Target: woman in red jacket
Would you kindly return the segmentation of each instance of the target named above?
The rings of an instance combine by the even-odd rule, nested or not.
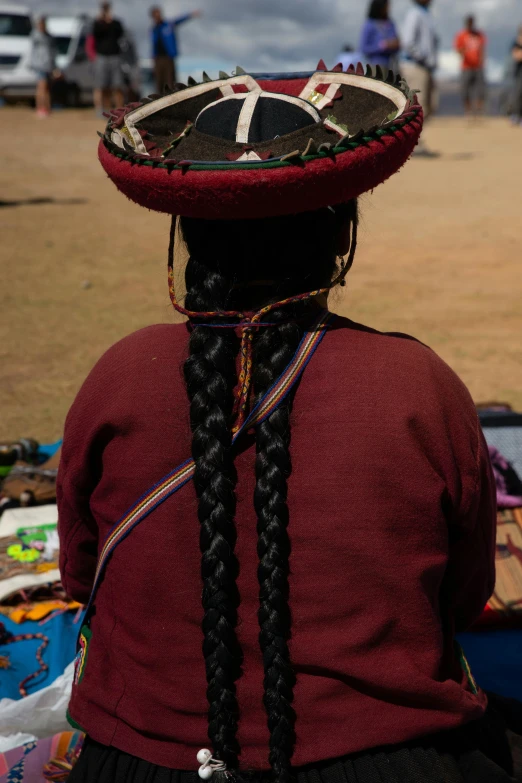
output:
[[[478,618],[494,586],[495,494],[487,452],[470,395],[449,368],[429,349],[406,335],[385,334],[335,316],[325,308],[328,291],[343,280],[353,261],[357,234],[357,197],[394,173],[412,153],[422,126],[422,112],[414,96],[393,75],[328,72],[321,62],[312,78],[257,82],[246,74],[195,85],[113,114],[100,145],[100,162],[120,189],[140,204],[180,217],[178,229],[188,250],[185,305],[179,304],[172,267],[177,228],[174,218],[170,246],[170,291],[175,307],[188,316],[188,325],[153,325],[113,346],[91,372],[68,415],[59,480],[62,575],[69,594],[89,604],[79,643],[69,720],[87,732],[86,745],[69,780],[107,782],[230,779],[385,781],[518,781],[505,727],[474,680],[453,636]]]

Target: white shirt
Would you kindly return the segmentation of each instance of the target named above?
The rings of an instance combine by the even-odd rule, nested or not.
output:
[[[401,34],[401,41],[405,58],[431,69],[435,68],[437,64],[438,39],[434,21],[428,9],[418,5],[414,5],[407,14]]]

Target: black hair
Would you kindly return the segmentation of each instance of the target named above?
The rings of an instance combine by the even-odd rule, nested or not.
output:
[[[237,731],[239,715],[235,684],[241,672],[242,656],[236,633],[239,598],[236,582],[238,568],[235,550],[236,477],[231,432],[239,339],[233,329],[217,329],[207,324],[220,321],[216,317],[192,318],[189,354],[184,370],[189,400],[193,458],[196,464],[195,485],[198,501],[203,588],[203,652],[206,666],[210,737],[215,758],[225,761],[229,769],[237,771],[239,750]],[[289,297],[328,286],[339,271],[336,262],[339,235],[348,222],[351,228],[351,259],[355,250],[358,217],[356,200],[345,205],[297,215],[255,220],[221,221],[181,218],[181,229],[189,254],[185,277],[187,290],[185,306],[192,311],[256,310]],[[295,740],[293,698],[295,680],[288,649],[291,627],[289,603],[289,554],[287,484],[291,471],[290,447],[292,395],[256,428],[256,483],[254,503],[258,521],[259,640],[264,664],[264,703],[270,735],[269,761],[276,783],[288,783]],[[306,301],[273,310],[269,319],[277,325],[258,328],[253,341],[253,380],[256,399],[267,392],[291,360],[304,333],[311,304]]]
[[[376,20],[384,20],[388,19],[388,14],[389,0],[371,0],[368,10],[368,18]]]

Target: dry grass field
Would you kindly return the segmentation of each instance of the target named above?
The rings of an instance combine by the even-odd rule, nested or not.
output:
[[[59,112],[46,121],[38,121],[29,109],[0,109],[0,234],[2,284],[0,298],[1,405],[0,440],[30,435],[43,441],[60,437],[66,412],[87,372],[103,351],[121,337],[149,323],[173,321],[166,284],[167,217],[148,212],[126,201],[106,178],[96,160],[97,130],[102,124],[88,111]],[[441,153],[437,159],[414,158],[400,175],[363,199],[360,249],[346,288],[332,298],[333,309],[379,329],[411,333],[434,348],[465,381],[476,401],[501,398],[522,410],[522,300],[521,245],[522,132],[498,118],[472,124],[465,119],[435,119],[425,132],[428,145]]]

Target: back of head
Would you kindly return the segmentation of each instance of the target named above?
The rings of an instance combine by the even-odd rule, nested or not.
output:
[[[159,6],[152,6],[149,10],[149,14],[153,21],[157,22],[157,23],[161,21],[163,17],[162,10]]]
[[[467,29],[467,30],[471,32],[475,30],[475,19],[473,15],[470,15],[466,17],[465,21],[465,25]]]
[[[220,275],[227,295],[220,291],[219,301],[208,302],[203,306],[189,309],[257,310],[269,304],[300,294],[329,286],[335,271],[340,235],[347,225],[356,222],[357,209],[356,201],[330,209],[326,208],[314,212],[252,220],[206,220],[181,217],[181,228],[190,258],[187,268],[187,280],[193,281],[193,266],[209,275]]]
[[[389,15],[389,0],[371,0],[368,11],[368,18],[375,20],[387,20]]]

